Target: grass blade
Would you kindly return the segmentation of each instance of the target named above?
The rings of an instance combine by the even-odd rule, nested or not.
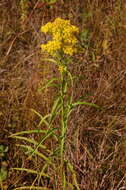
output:
[[[48,137],[52,135],[55,130],[57,130],[57,128],[53,128],[52,130],[46,131],[48,132],[44,135],[39,143],[32,153],[31,157],[34,153],[35,151],[36,153],[36,151],[40,146]]]
[[[35,130],[23,131],[15,133],[9,136],[10,138],[14,136],[22,135],[27,134],[40,133],[46,133],[47,131],[48,130],[43,130],[37,129]]]
[[[72,104],[72,107],[74,107],[78,105],[85,105],[93,107],[100,109],[101,109],[99,106],[93,103],[86,102],[82,102],[78,101],[78,102]]]
[[[26,137],[18,136],[12,136],[12,138],[15,138],[21,140],[25,140],[27,142],[31,143],[35,145],[38,145],[38,142],[32,139]],[[51,151],[47,149],[47,147],[41,144],[40,144],[39,148],[40,147],[45,150],[49,153],[51,153]]]
[[[40,187],[34,186],[30,187],[32,186],[24,186],[22,187],[18,187],[13,190],[28,190],[26,189],[31,190],[29,189],[38,190],[51,190],[51,189],[44,187]]]
[[[35,110],[33,109],[30,110],[33,112],[41,118],[41,122],[40,120],[41,124],[44,123],[45,123],[45,125],[49,127],[49,123],[46,121],[46,117],[47,118],[51,115],[49,114],[43,117],[42,115]],[[39,124],[40,126],[40,123]]]
[[[74,185],[75,185],[77,190],[80,190],[78,183],[77,184],[76,174],[73,168],[72,164],[68,163],[67,165],[69,170],[71,171]]]
[[[56,78],[52,78],[51,80],[47,80],[49,81],[42,87],[38,89],[39,92],[51,86],[53,85],[51,84],[56,85],[52,82],[59,80]]]
[[[51,164],[51,162],[49,158],[48,158],[44,155],[38,151],[37,150],[33,151],[35,150],[30,146],[26,145],[22,145],[18,144],[15,146],[18,146],[28,150],[30,154],[31,153],[35,152],[33,153],[37,155],[46,161]]]
[[[41,176],[45,177],[50,178],[48,175],[42,172],[40,173],[38,171],[30,169],[24,168],[11,168],[11,170],[24,171],[28,173],[37,174],[35,175],[40,175],[41,174]]]

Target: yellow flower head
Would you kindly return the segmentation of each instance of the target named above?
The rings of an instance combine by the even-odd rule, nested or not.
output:
[[[62,65],[61,65],[59,65],[58,70],[62,73],[68,69],[64,66]]]
[[[50,22],[49,21],[46,25],[41,27],[41,32],[45,33],[50,32],[52,27],[52,23]]]
[[[54,22],[49,22],[45,25],[41,27],[41,32],[48,33],[52,35],[52,40],[50,41],[46,44],[41,45],[42,50],[48,52],[50,55],[55,56],[58,50],[64,53],[65,54],[69,55],[73,55],[77,50],[76,46],[77,42],[77,40],[75,36],[74,37],[74,32],[78,33],[79,31],[79,30],[76,26],[72,25],[71,25],[69,20],[65,20],[60,18],[56,18]]]
[[[53,56],[53,54],[54,56],[56,52],[61,49],[61,45],[60,41],[50,41],[46,44],[42,44],[41,46],[41,49],[47,52],[51,55]]]
[[[70,46],[64,46],[63,49],[64,53],[68,55],[72,55],[71,56],[75,53],[77,52],[77,48]]]

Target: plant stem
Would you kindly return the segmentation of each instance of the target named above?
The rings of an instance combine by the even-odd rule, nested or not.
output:
[[[64,140],[65,136],[64,138],[65,133],[64,135],[65,130],[64,115],[64,110],[65,112],[64,108],[65,110],[64,94],[64,75],[65,74],[61,73],[61,98],[62,104],[61,119],[61,143],[60,150],[61,164],[61,168],[63,168],[64,153]]]
[[[65,73],[61,73],[61,91],[60,89],[61,97],[62,104],[61,119],[61,137],[60,152],[60,158],[61,166],[60,164],[61,170],[61,174],[62,186],[63,190],[67,189],[66,188],[65,176],[64,169],[64,150],[65,140],[67,125],[66,117],[65,108],[66,110],[65,101],[65,96],[66,90],[67,80],[65,78]]]

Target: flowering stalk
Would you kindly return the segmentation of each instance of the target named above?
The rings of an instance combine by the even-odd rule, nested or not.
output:
[[[67,73],[61,72],[61,91],[60,89],[61,93],[61,102],[62,106],[61,117],[61,144],[60,148],[61,146],[60,150],[61,164],[61,168],[63,168],[64,154],[64,146],[66,133],[67,125],[67,121],[65,117],[66,106],[65,103],[65,88],[67,85],[67,81],[65,79],[65,74]]]
[[[43,52],[47,52],[56,62],[55,62],[58,67],[58,69],[60,72],[60,79],[61,83],[60,88],[61,113],[61,126],[60,145],[60,162],[61,174],[63,190],[67,189],[66,188],[65,176],[64,169],[64,163],[65,159],[64,157],[65,145],[65,141],[67,130],[67,123],[69,115],[70,115],[72,102],[72,95],[68,98],[66,93],[67,91],[68,79],[70,79],[72,85],[72,83],[73,83],[71,74],[70,73],[67,68],[68,64],[67,57],[72,55],[77,52],[77,40],[75,36],[74,35],[75,31],[77,34],[79,31],[77,27],[73,25],[71,25],[69,20],[65,20],[60,18],[56,18],[54,22],[50,22],[46,24],[47,25],[41,27],[41,32],[43,32],[52,36],[52,38],[47,44],[43,44],[42,43],[41,48]]]
[[[76,48],[77,40],[73,33],[78,33],[79,31],[77,27],[73,25],[71,25],[69,20],[65,20],[60,18],[56,18],[54,22],[50,22],[46,24],[47,25],[41,27],[41,32],[43,32],[47,34],[51,34],[52,38],[47,44],[42,44],[41,47],[42,51],[46,52],[50,55],[55,59],[58,66],[58,70],[60,71],[61,75],[61,87],[60,92],[62,104],[62,109],[61,116],[62,114],[61,127],[61,151],[60,149],[61,155],[61,162],[63,162],[64,142],[66,134],[67,124],[66,117],[66,113],[65,99],[65,89],[67,85],[67,81],[65,78],[66,75],[67,77],[67,64],[64,60],[65,56],[71,56],[75,53],[77,52],[77,46]]]

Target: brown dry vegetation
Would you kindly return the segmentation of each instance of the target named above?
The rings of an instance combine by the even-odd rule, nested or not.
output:
[[[27,15],[23,22],[20,21],[21,15],[20,0],[1,0],[0,3],[0,95],[0,143],[9,147],[9,151],[5,158],[8,165],[8,176],[4,183],[4,189],[12,190],[23,185],[31,185],[34,180],[35,176],[24,172],[16,171],[12,171],[11,168],[18,167],[24,167],[37,170],[42,167],[42,161],[37,158],[30,160],[26,160],[27,156],[16,146],[19,142],[8,137],[12,134],[24,130],[35,129],[38,124],[38,117],[29,110],[32,108],[42,114],[48,113],[51,105],[56,93],[56,89],[52,88],[41,93],[37,90],[40,83],[48,79],[57,75],[56,69],[52,64],[43,62],[43,58],[40,52],[40,44],[45,41],[45,37],[40,32],[40,27],[49,21],[53,21],[56,17],[60,17],[71,20],[71,22],[79,27],[81,33],[78,37],[83,48],[78,54],[74,56],[74,62],[68,67],[76,78],[74,82],[74,100],[84,100],[95,103],[103,108],[101,111],[90,107],[80,106],[73,112],[69,120],[68,138],[66,144],[66,156],[72,163],[77,174],[77,178],[80,190],[122,190],[126,189],[126,61],[126,4],[125,0],[59,0],[51,6],[39,0],[29,0]],[[50,189],[61,190],[59,183],[54,189],[52,185],[54,181],[46,181],[42,184]],[[51,147],[53,139],[50,139],[47,146]],[[31,136],[31,138],[40,139],[40,135],[35,136]],[[57,175],[52,171],[49,172],[53,176]]]

